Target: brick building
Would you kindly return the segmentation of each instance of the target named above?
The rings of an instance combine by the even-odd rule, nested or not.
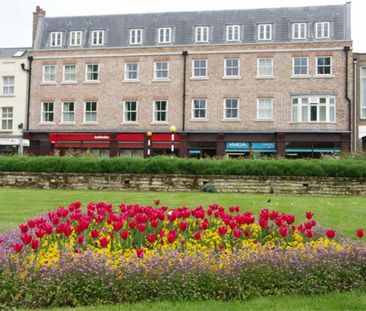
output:
[[[30,151],[35,154],[67,153],[71,149],[82,152],[86,151],[103,156],[143,156],[149,154],[169,154],[171,150],[170,126],[175,126],[174,152],[181,156],[225,155],[234,156],[255,153],[293,156],[317,156],[321,153],[334,153],[351,150],[351,131],[352,63],[350,24],[350,2],[343,5],[310,7],[244,10],[67,17],[48,18],[39,6],[34,14],[34,34],[30,107],[29,120],[26,135],[31,140]],[[150,130],[153,136],[146,136]]]

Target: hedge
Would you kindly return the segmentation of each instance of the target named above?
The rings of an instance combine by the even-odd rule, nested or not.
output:
[[[240,175],[263,176],[308,176],[331,177],[366,177],[366,162],[361,160],[295,159],[297,160],[281,159],[188,159],[169,157],[152,157],[147,159],[137,158],[105,158],[83,157],[60,157],[0,156],[0,172],[36,172],[59,173],[112,173],[135,174],[181,174],[204,175]]]

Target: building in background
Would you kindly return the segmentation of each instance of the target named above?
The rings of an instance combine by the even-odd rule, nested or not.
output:
[[[30,48],[0,48],[0,155],[7,154],[21,154],[23,150],[23,147],[29,147],[29,140],[23,139],[23,130],[25,126],[26,115],[27,89],[27,73],[22,69],[21,64],[27,62],[27,50]]]
[[[323,153],[349,152],[351,147],[352,45],[350,27],[350,2],[343,5],[267,9],[90,16],[48,18],[39,6],[34,14],[33,48],[31,52],[33,59],[29,124],[25,135],[31,140],[30,152],[37,154],[65,154],[69,152],[89,152],[102,156],[122,156],[141,157],[150,154],[169,154],[173,152],[180,156],[244,156],[250,153],[296,157],[318,157]],[[172,136],[170,127],[175,125],[176,129]]]

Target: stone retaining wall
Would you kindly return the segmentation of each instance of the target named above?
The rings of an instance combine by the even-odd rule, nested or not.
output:
[[[34,188],[49,189],[58,189],[123,190],[152,191],[201,191],[202,187],[206,184],[212,185],[217,192],[279,194],[298,194],[321,195],[366,195],[366,178],[330,177],[317,177],[239,176],[212,176],[180,175],[149,175],[127,174],[86,174],[64,173],[36,173],[0,172],[0,187]]]

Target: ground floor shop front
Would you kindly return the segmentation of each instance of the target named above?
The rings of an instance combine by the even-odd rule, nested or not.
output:
[[[317,158],[324,154],[337,154],[350,151],[350,132],[295,132],[247,133],[205,133],[201,132],[151,133],[82,132],[54,132],[50,133],[28,132],[24,136],[30,140],[29,153],[36,155],[73,155],[90,154],[102,157],[147,157],[157,155],[174,155],[182,157],[195,157],[199,158],[208,156],[229,157],[246,157],[250,155],[282,156],[292,158],[306,157]]]

